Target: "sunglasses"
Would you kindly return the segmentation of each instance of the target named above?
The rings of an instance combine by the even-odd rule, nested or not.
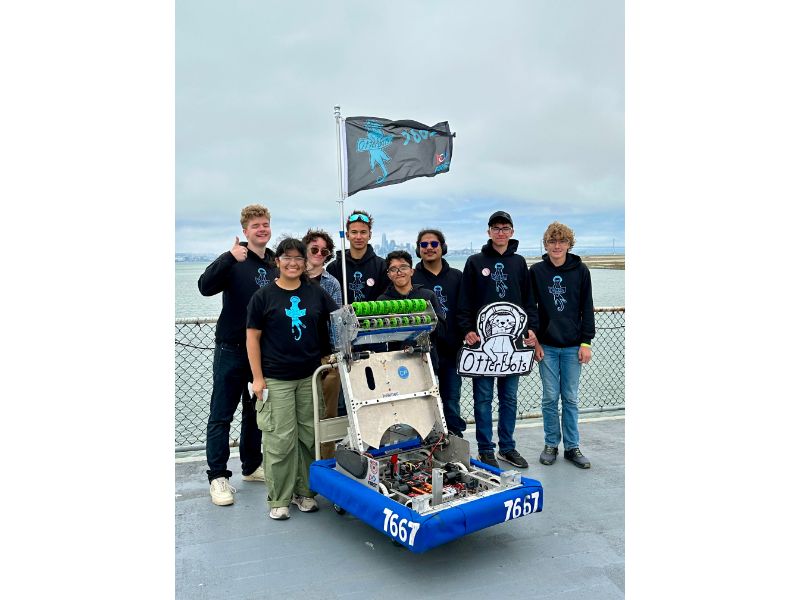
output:
[[[422,241],[418,243],[420,244],[419,245],[422,249],[426,248],[430,245],[434,249],[439,247],[440,243],[439,241]]]
[[[312,255],[316,255],[320,253],[325,257],[329,256],[331,253],[330,249],[324,248],[312,247],[308,249]]]
[[[370,220],[368,216],[363,214],[358,213],[351,215],[350,215],[347,221],[351,223],[360,220],[368,224],[370,223]]]

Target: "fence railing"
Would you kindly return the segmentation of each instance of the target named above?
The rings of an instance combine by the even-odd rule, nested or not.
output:
[[[176,451],[203,449],[205,442],[212,383],[212,367],[216,318],[194,318],[175,320],[175,439]],[[597,334],[592,343],[592,361],[582,368],[579,399],[579,405],[582,413],[624,408],[625,374],[625,307],[595,308]],[[530,375],[521,377],[518,392],[518,418],[540,418],[542,389],[538,370],[535,366]],[[470,423],[474,422],[471,379],[465,377],[462,384],[461,397],[461,415]],[[231,427],[231,445],[237,445],[240,433],[240,408],[238,408]],[[497,409],[497,398],[495,393],[494,404],[495,416]]]

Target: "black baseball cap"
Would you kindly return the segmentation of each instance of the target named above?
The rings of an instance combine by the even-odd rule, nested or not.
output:
[[[488,222],[488,226],[492,226],[494,222],[500,221],[504,221],[509,223],[513,228],[513,222],[510,216],[507,212],[503,211],[495,211],[490,217]]]

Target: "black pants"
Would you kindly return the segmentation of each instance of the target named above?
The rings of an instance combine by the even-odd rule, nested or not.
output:
[[[232,477],[232,472],[226,468],[230,454],[230,428],[238,403],[242,400],[242,420],[240,446],[240,457],[242,464],[242,474],[249,475],[262,464],[261,433],[257,426],[254,402],[251,399],[246,385],[253,380],[244,343],[240,344],[217,343],[215,347],[213,367],[213,387],[207,431],[206,452],[209,469],[207,471],[209,482],[218,477]]]

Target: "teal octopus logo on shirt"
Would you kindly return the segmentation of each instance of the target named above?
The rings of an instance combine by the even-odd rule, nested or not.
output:
[[[509,276],[503,272],[504,268],[503,263],[499,262],[495,264],[495,271],[491,277],[495,282],[496,286],[496,290],[500,298],[504,298],[508,287],[505,282]]]
[[[447,296],[443,294],[443,288],[439,285],[434,285],[433,290],[445,315],[446,315],[449,309],[446,305]]]
[[[564,296],[567,290],[566,288],[561,285],[563,278],[557,275],[553,277],[553,286],[548,287],[548,291],[553,295],[555,305],[558,311],[563,311],[567,302]]]
[[[260,287],[264,287],[268,283],[266,273],[267,273],[265,269],[260,267],[258,270],[258,274],[255,279],[256,284]]]
[[[376,165],[380,167],[383,173],[376,181],[377,185],[381,183],[389,176],[384,162],[392,159],[384,152],[384,148],[390,145],[393,141],[394,135],[384,133],[381,124],[375,121],[367,120],[364,125],[368,132],[366,138],[358,138],[356,146],[357,152],[369,152],[370,167],[373,173]]]
[[[363,274],[359,271],[355,271],[353,274],[353,282],[348,284],[348,288],[352,291],[354,296],[353,301],[361,301],[365,300],[365,295],[363,291],[365,284],[362,280]]]
[[[295,340],[299,340],[302,336],[302,332],[301,328],[306,328],[306,325],[301,322],[300,317],[306,316],[306,309],[300,309],[299,304],[302,300],[297,296],[291,296],[290,301],[291,305],[291,309],[285,309],[286,316],[290,318],[292,331],[296,334],[294,338]]]

